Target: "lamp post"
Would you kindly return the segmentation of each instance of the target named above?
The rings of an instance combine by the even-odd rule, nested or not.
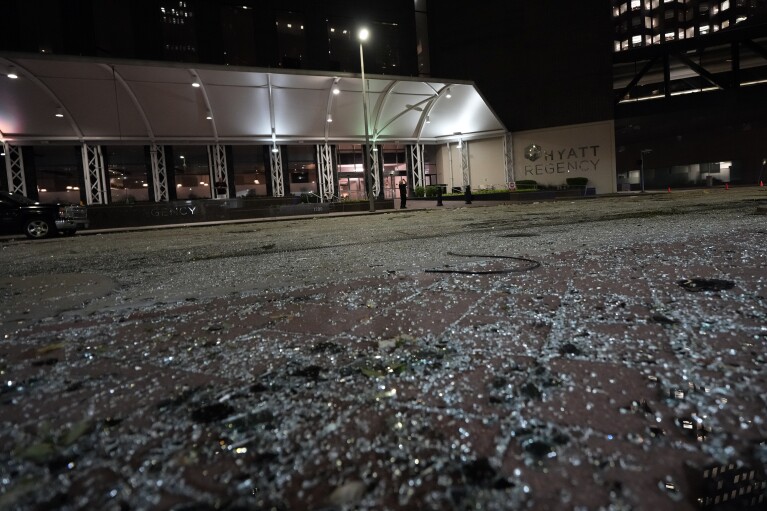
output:
[[[645,154],[648,154],[652,152],[652,149],[644,149],[640,151],[640,188],[642,193],[646,192],[645,191],[644,180],[644,164]]]
[[[373,182],[373,177],[370,171],[369,138],[367,91],[364,68],[363,42],[367,40],[369,36],[369,32],[367,28],[362,28],[358,34],[359,41],[361,73],[362,83],[362,92],[365,138],[365,144],[363,148],[363,170],[365,174],[365,178],[368,184],[369,212],[375,212],[375,202]]]

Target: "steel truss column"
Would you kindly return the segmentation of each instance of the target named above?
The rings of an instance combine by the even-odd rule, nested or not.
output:
[[[213,145],[208,145],[209,167],[214,198],[229,198],[228,171],[227,166],[225,146],[218,144]],[[219,193],[219,188],[226,188],[223,193]],[[223,183],[224,187],[218,186]]]
[[[5,157],[5,162],[8,181],[8,191],[12,194],[19,194],[27,196],[26,179],[23,160],[23,155],[20,147],[3,142]]]
[[[380,166],[377,148],[377,145],[373,144],[368,149],[368,156],[371,163],[370,168],[370,175],[372,186],[372,191],[374,198],[378,198],[381,192],[381,185],[379,172]]]
[[[463,184],[464,188],[467,186],[471,186],[471,181],[469,159],[469,151],[468,142],[463,141],[459,148],[461,153],[461,163],[463,180]]]
[[[515,189],[514,159],[512,135],[510,132],[505,134],[503,141],[504,161],[504,166],[506,183],[509,189]]]
[[[164,146],[153,144],[150,148],[152,171],[155,202],[169,202],[168,181]]]
[[[277,197],[282,197],[285,195],[281,149],[280,145],[274,147],[278,150],[270,152],[270,162],[272,186],[272,196]]]
[[[418,187],[423,187],[425,182],[425,163],[423,159],[424,148],[423,144],[415,144],[410,147],[411,151],[412,171],[413,180],[412,187],[414,189]]]
[[[319,182],[320,196],[322,201],[331,201],[335,195],[335,189],[332,154],[330,146],[326,144],[321,145],[317,144],[317,158],[319,169]]]
[[[86,189],[86,199],[88,205],[99,204],[108,204],[107,188],[109,183],[106,177],[104,164],[101,146],[91,146],[87,144],[82,144],[82,158]]]

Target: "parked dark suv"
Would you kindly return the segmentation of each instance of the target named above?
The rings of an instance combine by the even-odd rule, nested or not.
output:
[[[4,233],[23,233],[30,238],[44,238],[59,233],[72,236],[78,229],[88,228],[87,210],[83,206],[56,204],[41,204],[21,195],[0,191],[0,230]]]

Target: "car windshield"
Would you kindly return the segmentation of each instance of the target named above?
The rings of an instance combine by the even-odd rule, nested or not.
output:
[[[2,191],[0,194],[3,198],[11,201],[26,205],[31,205],[36,204],[36,202],[22,195],[18,194],[12,194]]]

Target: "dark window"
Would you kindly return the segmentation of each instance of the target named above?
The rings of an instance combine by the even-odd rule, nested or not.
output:
[[[285,163],[285,168],[290,180],[289,192],[293,194],[310,193],[318,193],[317,176],[317,167],[315,159],[315,152],[316,150],[314,145],[291,145],[289,146],[283,146],[283,156]]]
[[[255,65],[257,57],[255,22],[254,17],[255,9],[239,6],[223,6],[221,12],[221,18],[224,59],[224,63],[232,65]]]
[[[297,13],[291,12],[282,12],[277,14],[275,23],[276,23],[278,59],[278,66],[286,68],[301,69],[306,55],[306,33],[303,16]]]
[[[173,146],[172,150],[174,157],[173,167],[175,172],[176,192],[178,199],[204,199],[211,198],[210,179],[210,173],[208,163],[208,154],[206,146]]]
[[[122,202],[149,201],[149,185],[148,174],[150,170],[147,164],[144,146],[111,146],[102,148],[106,160],[108,176],[111,192],[111,203]]]
[[[355,24],[352,20],[341,18],[327,20],[327,28],[329,55],[329,70],[349,72],[359,72],[360,68],[359,53],[359,43],[357,37]]]
[[[79,203],[81,199],[80,186],[80,162],[78,162],[78,149],[72,146],[50,146],[46,147],[36,146],[34,150],[34,158],[38,191],[40,202],[46,202]]]
[[[232,146],[232,160],[230,167],[234,173],[236,195],[248,197],[253,196],[267,196],[266,184],[267,174],[267,165],[265,161],[265,146],[254,145],[256,146]]]

